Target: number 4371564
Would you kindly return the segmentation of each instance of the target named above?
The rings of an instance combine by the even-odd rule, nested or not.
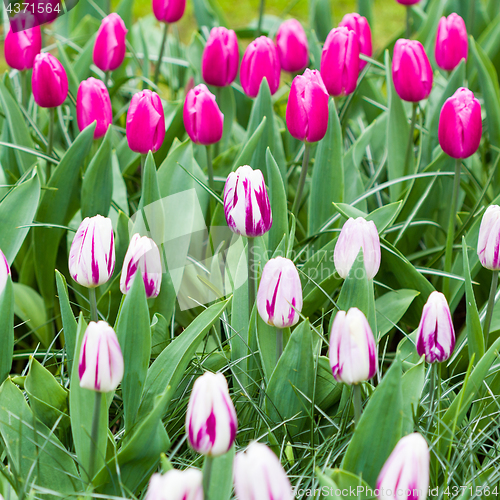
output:
[[[58,2],[54,7],[51,3],[37,3],[10,3],[6,9],[9,14],[17,14],[21,12],[25,13],[29,12],[42,14],[45,13],[60,12],[60,6]]]

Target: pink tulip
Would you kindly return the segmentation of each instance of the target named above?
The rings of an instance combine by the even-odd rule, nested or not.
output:
[[[34,62],[36,55],[40,53],[42,44],[40,27],[37,26],[17,33],[9,29],[4,44],[4,53],[6,62],[10,67],[21,71],[33,68]]]
[[[396,0],[399,4],[403,5],[408,6],[414,5],[420,2],[422,0]]]
[[[466,26],[462,17],[455,13],[451,13],[448,18],[442,17],[439,23],[437,31],[435,50],[435,57],[437,65],[442,69],[447,71],[451,71],[456,68],[463,58],[467,61],[468,49],[468,38]]]
[[[39,54],[35,57],[32,76],[32,90],[35,101],[40,107],[51,108],[59,106],[65,101],[68,91],[68,81],[65,69],[57,59],[49,53],[45,52]]]
[[[97,122],[94,134],[94,139],[104,136],[112,122],[112,111],[110,98],[107,88],[104,83],[100,80],[91,77],[86,80],[82,81],[78,89],[76,110],[79,129],[82,130],[95,121]]]
[[[183,116],[185,129],[192,141],[198,144],[208,145],[216,143],[222,139],[223,130],[224,116],[217,105],[215,97],[204,84],[200,84],[188,92],[184,103]]]
[[[325,42],[322,53],[320,71],[325,85],[330,95],[334,97],[351,94],[356,88],[360,62],[359,56],[360,50],[358,37],[355,32],[345,27],[339,27],[330,32]]]
[[[497,205],[490,205],[483,215],[480,227],[477,248],[477,253],[482,266],[493,271],[500,271],[500,207]]]
[[[280,71],[281,69],[277,50],[272,40],[264,36],[262,36],[250,43],[245,52],[241,63],[240,76],[241,84],[245,93],[250,97],[257,97],[263,79],[266,78],[272,95],[278,90],[280,79]]]
[[[282,69],[291,73],[303,71],[309,65],[308,40],[306,34],[300,22],[295,19],[291,19],[282,23],[279,28],[276,37],[277,48]]]
[[[237,75],[239,63],[239,52],[238,41],[235,32],[222,27],[213,27],[203,52],[202,61],[202,77],[207,84],[222,87],[230,85],[235,79]]]
[[[355,32],[358,36],[359,46],[361,54],[372,57],[373,53],[372,46],[372,35],[370,26],[366,18],[357,13],[345,14],[338,27],[346,27]],[[360,59],[359,70],[360,72],[366,66],[367,62]]]
[[[398,39],[395,45],[392,66],[392,73],[395,89],[401,99],[411,102],[418,102],[428,97],[432,89],[433,79],[433,72],[428,58],[424,48],[420,42],[415,40]]]
[[[184,13],[186,5],[186,0],[152,0],[152,6],[153,12],[157,20],[164,23],[174,23],[180,20]]]
[[[440,145],[444,152],[453,158],[458,159],[467,158],[475,153],[479,146],[482,134],[482,127],[481,106],[479,102],[471,91],[465,88],[459,88],[452,97],[446,100],[441,110],[439,122],[438,135]]]
[[[328,126],[328,119],[329,113],[328,104],[329,96],[319,71],[315,70],[306,69],[305,73],[294,78],[291,88],[286,111],[286,121],[289,132],[294,138],[311,143],[319,141],[325,136]]]
[[[127,31],[125,24],[120,16],[115,13],[111,13],[102,20],[101,25],[97,33],[93,53],[93,60],[95,65],[104,72],[116,70],[122,63],[124,59],[126,50],[126,43],[125,43]]]

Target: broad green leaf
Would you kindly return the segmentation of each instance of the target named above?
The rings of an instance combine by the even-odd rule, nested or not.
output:
[[[375,496],[370,495],[370,491],[372,490],[368,484],[360,477],[347,471],[339,469],[328,470],[328,468],[325,472],[332,480],[337,485],[340,490],[347,490],[348,495],[341,498],[351,498],[351,500],[368,500],[375,499]],[[353,490],[354,494],[350,495]],[[358,492],[358,487],[359,489],[359,495]]]
[[[315,404],[326,412],[331,406],[339,401],[341,397],[343,384],[337,383],[333,377],[331,366],[328,358],[324,356],[320,356],[318,364],[315,395]]]
[[[319,484],[321,488],[321,494],[320,498],[322,499],[341,500],[341,497],[337,495],[338,490],[339,491],[338,487],[329,475],[322,473],[319,468],[317,468],[315,474],[318,480]]]
[[[419,292],[414,290],[403,289],[399,290],[394,290],[387,293],[378,298],[375,302],[375,306],[377,318],[377,325],[378,331],[376,337],[378,341],[386,334],[393,329],[403,316]]]
[[[4,289],[0,294],[0,316],[2,320],[0,323],[0,345],[2,346],[0,350],[0,383],[4,381],[10,373],[13,359],[14,343],[14,294],[11,276],[9,275],[6,280]]]
[[[234,171],[239,167],[245,165],[250,164],[254,152],[263,134],[266,129],[267,117],[263,116],[261,121],[248,139],[244,143],[242,148],[233,165],[232,171]]]
[[[230,86],[217,88],[217,99],[219,102],[220,109],[224,116],[223,136],[221,140],[221,147],[222,151],[228,149],[230,142],[233,124],[236,116],[236,105],[233,88]]]
[[[402,381],[402,406],[403,414],[402,435],[408,434],[414,431],[414,420],[413,415],[418,414],[418,408],[424,386],[425,376],[425,363],[421,360],[419,363],[403,374]]]
[[[268,238],[268,246],[271,253],[275,250],[278,245],[288,233],[288,213],[286,193],[282,178],[277,164],[269,148],[266,152],[267,173],[268,177],[270,201],[273,218],[273,222]]]
[[[320,41],[324,42],[330,31],[333,27],[333,20],[332,16],[331,5],[328,0],[311,0],[309,3],[309,23],[312,29],[314,29]]]
[[[203,500],[230,500],[233,486],[233,464],[235,453],[235,448],[233,445],[230,450],[222,456],[214,457],[212,460],[208,497]]]
[[[257,324],[257,339],[262,366],[267,385],[276,366],[276,329],[263,321],[259,314],[256,318]]]

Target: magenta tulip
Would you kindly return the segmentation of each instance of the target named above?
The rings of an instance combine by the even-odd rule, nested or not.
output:
[[[276,41],[279,58],[282,69],[291,73],[303,71],[309,65],[308,40],[306,34],[300,22],[295,19],[291,19],[282,23],[279,28],[276,37]]]
[[[101,25],[97,33],[93,53],[93,60],[95,65],[104,72],[116,70],[122,63],[124,59],[126,50],[126,43],[125,43],[127,31],[125,24],[120,16],[115,13],[111,13],[102,20]]]
[[[468,51],[468,38],[466,26],[462,17],[455,13],[451,13],[448,18],[442,17],[439,23],[437,31],[435,50],[435,59],[438,66],[442,69],[447,71],[451,71],[456,68],[462,59],[467,59]]]
[[[14,33],[10,28],[7,34],[4,44],[4,53],[6,62],[10,67],[21,71],[33,68],[34,62],[36,55],[40,53],[42,45],[40,26],[35,27]]]
[[[311,143],[319,141],[325,136],[328,126],[328,119],[329,113],[328,104],[329,96],[319,71],[315,70],[306,69],[305,73],[294,78],[291,88],[286,111],[286,121],[289,132],[294,138]]]
[[[360,50],[358,37],[356,33],[346,27],[339,27],[330,32],[325,42],[322,53],[320,71],[325,85],[330,95],[334,97],[351,94],[356,88],[359,71],[360,61],[359,56]]]
[[[280,79],[280,72],[281,68],[277,49],[272,40],[264,36],[262,36],[250,43],[245,52],[242,60],[240,72],[240,79],[244,92],[250,97],[257,97],[263,79],[266,78],[272,95],[278,90]]]
[[[239,64],[239,52],[238,41],[235,32],[222,27],[213,27],[203,52],[202,61],[202,77],[207,84],[222,87],[230,85],[235,79],[237,75]]]
[[[439,142],[444,152],[453,158],[458,159],[462,159],[467,158],[476,152],[479,146],[482,134],[482,127],[481,106],[478,100],[474,96],[473,92],[465,88],[459,88],[454,95],[447,99],[441,110],[438,133]]]
[[[112,122],[112,111],[110,98],[107,88],[104,83],[100,80],[91,77],[86,80],[82,81],[78,89],[76,110],[79,129],[82,130],[95,121],[97,122],[94,134],[94,139],[97,139],[105,135]]]
[[[433,72],[428,58],[424,48],[420,42],[416,40],[398,39],[395,45],[392,66],[392,73],[395,89],[401,99],[411,102],[418,102],[428,97],[431,91],[433,82]]]
[[[155,152],[162,146],[165,135],[165,122],[163,106],[160,97],[156,93],[149,90],[144,90],[135,94],[132,98],[127,115],[126,132],[128,144],[131,150],[142,154],[146,154],[150,151]]]
[[[494,271],[500,271],[500,206],[496,205],[490,205],[483,215],[480,227],[478,240],[477,253],[479,260],[484,268]]]
[[[193,142],[204,145],[208,145],[216,143],[222,138],[223,130],[224,116],[217,105],[215,97],[204,84],[200,84],[188,92],[185,100],[183,114],[184,123],[186,131]]]
[[[186,5],[186,0],[152,0],[152,9],[155,16],[158,21],[165,23],[175,23],[181,19],[184,13]]]
[[[369,57],[373,56],[371,28],[366,18],[356,13],[351,13],[345,15],[339,25],[339,27],[346,27],[355,32],[358,36],[360,53]],[[360,71],[366,66],[367,62],[360,59],[359,70]]]
[[[68,91],[68,81],[65,69],[57,59],[49,53],[39,53],[35,58],[32,76],[32,90],[35,101],[40,107],[51,108],[59,106],[65,101]]]
[[[414,5],[420,2],[422,0],[396,0],[399,4],[403,5],[408,6]]]

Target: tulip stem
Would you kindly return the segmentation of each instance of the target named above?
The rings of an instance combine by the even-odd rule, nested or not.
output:
[[[54,114],[55,108],[49,108],[49,127],[48,136],[47,153],[48,157],[52,155],[53,145],[54,127],[55,113]],[[51,162],[46,161],[46,184],[48,184],[50,178],[51,172]]]
[[[418,103],[413,103],[412,115],[410,127],[410,131],[406,151],[405,158],[404,171],[404,175],[408,175],[410,174],[409,170],[411,154],[413,150],[414,142],[414,135],[416,120],[417,111]]]
[[[257,26],[256,38],[260,37],[260,36],[262,32],[262,27],[264,12],[265,4],[265,0],[260,0],[259,11],[258,25]]]
[[[109,88],[111,79],[111,74],[112,72],[110,70],[105,72],[105,85],[108,89]]]
[[[278,362],[283,352],[283,330],[277,327],[276,332],[276,351],[277,359],[276,357],[277,362]]]
[[[204,500],[209,500],[209,490],[211,473],[212,471],[213,459],[212,457],[207,455],[205,458],[205,461],[203,471],[203,489],[204,497],[203,495]]]
[[[213,167],[212,154],[211,145],[206,145],[206,156],[207,162],[208,180],[209,186],[212,191],[215,192],[215,187]],[[215,199],[210,195],[210,207],[208,221],[209,226],[211,222],[211,217],[213,217],[215,210]]]
[[[255,284],[254,261],[254,249],[255,245],[254,238],[248,236],[248,245],[247,249],[248,253],[247,263],[248,267],[248,293],[249,315],[251,315],[255,300]]]
[[[406,38],[409,39],[410,39],[411,35],[411,8],[412,7],[408,6],[406,8]]]
[[[160,48],[160,51],[156,65],[154,77],[154,84],[157,85],[158,83],[160,72],[160,68],[165,48],[168,32],[169,23],[164,23],[163,33],[162,40]]]
[[[356,427],[358,424],[361,416],[362,410],[361,392],[361,388],[360,384],[356,384],[354,385],[353,386],[353,402],[355,419]]]
[[[22,98],[22,101],[23,107],[27,110],[29,99],[29,97],[27,87],[27,70],[26,70],[19,72],[21,81]]]
[[[91,433],[90,453],[89,462],[89,474],[90,482],[92,482],[94,476],[95,470],[95,465],[96,459],[99,429],[99,418],[100,416],[103,393],[95,391],[95,395],[94,406],[92,422]]]
[[[93,286],[93,288],[89,288],[90,306],[91,317],[91,321],[93,321],[97,322],[98,320],[98,313],[96,295],[96,290]]]
[[[493,311],[495,303],[495,297],[498,286],[499,273],[495,270],[492,274],[491,286],[490,291],[485,320],[484,327],[484,334],[485,350],[489,349],[488,348],[488,341]]]
[[[452,204],[449,216],[445,254],[445,258],[444,273],[450,273],[452,266],[452,257],[455,227],[455,219],[457,210],[458,198],[460,184],[461,160],[457,159],[455,163],[455,169],[453,193],[452,200]],[[449,301],[450,300],[449,293],[450,280],[448,276],[443,277],[443,293]]]
[[[300,204],[302,195],[306,180],[309,162],[310,150],[310,144],[306,142],[303,157],[302,167],[297,190],[294,202],[292,208],[292,212],[298,219],[298,213],[300,209]]]

